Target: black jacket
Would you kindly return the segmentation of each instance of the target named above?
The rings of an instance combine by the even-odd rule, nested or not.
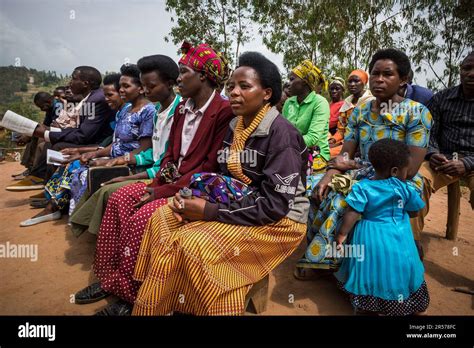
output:
[[[301,223],[306,223],[309,206],[309,202],[305,195],[306,171],[308,167],[308,151],[300,132],[273,107],[265,116],[259,125],[246,142],[244,152],[241,156],[243,173],[252,180],[251,186],[255,189],[254,193],[244,197],[239,201],[235,201],[229,204],[207,202],[205,209],[205,220],[240,225],[264,225],[276,222],[286,217]],[[224,148],[220,153],[218,160],[222,174],[231,176],[227,168],[226,158],[233,138],[233,133],[237,119],[237,117],[230,122],[230,127],[224,140]]]

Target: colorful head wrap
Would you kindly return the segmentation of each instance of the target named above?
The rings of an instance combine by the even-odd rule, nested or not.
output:
[[[345,87],[345,83],[344,79],[343,79],[340,77],[334,77],[332,81],[330,82],[329,86],[333,84],[338,84],[342,86],[344,89]]]
[[[355,75],[358,76],[365,85],[368,83],[369,76],[367,72],[363,70],[359,69],[357,69],[353,71],[349,74],[348,80],[351,76]]]
[[[220,86],[222,86],[228,78],[229,74],[228,62],[223,55],[216,51],[207,44],[200,44],[196,47],[192,47],[191,44],[185,41],[181,46],[181,50],[183,54],[179,61],[179,63],[187,66],[196,71],[203,72],[206,76],[206,77]]]
[[[309,85],[312,90],[317,90],[317,87],[321,85],[323,90],[328,90],[328,82],[322,71],[309,60],[305,60],[296,67],[291,71],[296,75],[303,80]]]

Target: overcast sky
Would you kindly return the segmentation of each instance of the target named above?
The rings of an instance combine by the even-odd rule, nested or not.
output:
[[[98,68],[102,73],[106,71],[119,71],[120,66],[125,62],[135,63],[140,57],[153,54],[165,54],[178,60],[178,47],[171,42],[167,43],[163,40],[173,26],[170,19],[171,14],[165,11],[165,0],[0,0],[0,66],[20,64],[19,65],[40,70],[52,70],[64,74],[70,74],[75,66],[88,65]],[[261,37],[255,29],[252,41],[244,45],[240,52],[257,50],[267,56],[283,71],[282,55],[272,53],[264,47]],[[417,74],[415,81],[423,85],[429,75]]]
[[[54,70],[59,73],[70,74],[75,66],[88,65],[98,68],[101,72],[110,71],[118,71],[121,65],[127,61],[134,64],[140,57],[153,54],[165,54],[178,60],[178,47],[171,43],[163,41],[172,26],[169,13],[165,11],[165,0],[0,0],[0,66],[13,65],[17,62],[22,66],[43,70]],[[263,47],[261,37],[256,37],[253,41],[245,45],[241,51],[258,50],[274,61],[282,69],[282,56],[271,53]]]

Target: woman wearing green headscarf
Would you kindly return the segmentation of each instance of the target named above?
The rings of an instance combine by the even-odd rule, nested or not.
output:
[[[284,117],[296,127],[303,136],[305,143],[308,148],[312,148],[317,147],[320,156],[315,159],[313,167],[315,170],[322,169],[330,158],[329,146],[327,136],[329,129],[329,121],[330,111],[329,104],[325,98],[317,93],[316,91],[327,90],[327,81],[324,75],[318,67],[308,60],[305,60],[292,70],[289,75],[289,90],[292,96],[285,102],[282,113]]]

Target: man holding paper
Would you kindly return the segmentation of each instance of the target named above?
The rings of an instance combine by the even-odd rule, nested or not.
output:
[[[50,128],[42,124],[38,124],[34,130],[32,135],[37,137],[44,138],[46,143],[36,164],[32,169],[30,175],[16,184],[7,187],[7,190],[21,191],[32,189],[32,186],[36,186],[45,182],[51,177],[55,170],[54,166],[48,166],[46,161],[48,148],[57,151],[67,148],[89,146],[96,146],[98,149],[100,143],[106,138],[111,135],[113,131],[110,124],[114,119],[114,113],[106,103],[103,91],[100,87],[102,80],[100,72],[95,68],[88,66],[81,66],[74,69],[71,80],[69,84],[71,91],[74,95],[80,95],[84,96],[80,103],[80,108],[76,108],[77,110],[76,118],[73,122],[77,128],[57,129]]]

